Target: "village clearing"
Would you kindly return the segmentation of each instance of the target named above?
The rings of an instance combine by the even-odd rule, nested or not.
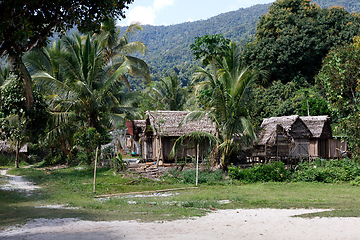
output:
[[[46,239],[74,239],[78,240],[85,239],[192,239],[332,239],[357,239],[360,234],[360,217],[328,217],[333,211],[329,209],[331,205],[335,207],[341,204],[341,199],[345,202],[355,201],[352,206],[345,206],[355,208],[360,205],[356,201],[359,191],[357,187],[330,185],[323,185],[315,186],[318,192],[317,199],[306,191],[313,192],[300,185],[270,184],[251,184],[237,188],[230,188],[226,186],[215,187],[211,186],[201,186],[200,190],[194,189],[187,191],[179,191],[158,194],[158,200],[154,200],[156,196],[147,195],[127,196],[118,201],[126,202],[128,208],[135,207],[142,208],[144,204],[150,206],[152,201],[157,201],[151,208],[164,203],[160,208],[166,208],[165,204],[161,199],[184,201],[184,199],[195,202],[194,198],[199,198],[207,191],[217,200],[218,204],[216,208],[205,209],[201,214],[167,220],[166,216],[159,216],[149,221],[138,216],[134,219],[129,219],[118,221],[94,221],[84,220],[83,216],[76,217],[72,215],[57,217],[49,215],[56,209],[62,209],[70,212],[79,210],[75,207],[67,206],[64,202],[56,201],[60,204],[46,204],[42,200],[37,207],[49,212],[48,217],[24,219],[27,223],[8,226],[1,228],[0,239],[34,239],[39,240]],[[5,170],[2,170],[1,188],[4,194],[8,191],[19,191],[25,193],[28,199],[49,185],[36,185],[22,177],[7,174]],[[283,196],[276,199],[271,194],[279,195],[278,187],[289,192],[294,191],[294,188],[302,188],[303,195],[310,194],[306,203],[302,196],[292,200],[291,205],[305,207],[282,209],[263,208],[267,206],[280,207],[275,202],[285,204]],[[257,191],[259,195],[265,194],[271,203],[264,204],[264,200],[256,198],[246,200],[244,196],[254,196]],[[236,201],[253,202],[245,208],[237,208]],[[113,198],[105,198],[99,201],[111,205]],[[230,192],[226,197],[226,192],[239,191],[237,200]],[[187,210],[196,212],[200,209],[187,205]],[[332,192],[332,198],[326,196],[323,192]],[[220,195],[230,200],[220,200]],[[170,205],[174,204],[174,212],[177,204],[171,201]],[[323,209],[314,208],[321,205]],[[315,187],[310,183],[310,189]],[[45,176],[52,173],[45,172]],[[319,186],[324,189],[319,191]],[[220,192],[218,196],[214,192]],[[293,194],[288,198],[294,198]],[[224,192],[218,191],[223,188]],[[299,205],[294,203],[303,202]]]

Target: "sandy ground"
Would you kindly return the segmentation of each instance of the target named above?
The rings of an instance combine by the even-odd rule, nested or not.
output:
[[[318,212],[327,210],[311,209],[289,209],[285,210],[273,209],[239,209],[237,210],[221,210],[215,211],[203,217],[166,222],[156,222],[146,223],[134,221],[123,221],[101,222],[83,221],[76,219],[37,219],[29,222],[23,226],[10,228],[4,231],[0,232],[0,239],[5,240],[15,239],[34,240],[46,240],[50,239],[59,240],[97,240],[120,239],[131,240],[156,239],[183,240],[190,239],[194,240],[243,239],[272,239],[276,240],[287,239],[325,239],[329,240],[334,239],[360,239],[360,218],[316,218],[310,219],[306,218],[294,217],[293,216],[309,213]],[[9,176],[10,182],[6,187],[23,187],[23,190],[29,191],[34,190],[33,186],[29,181],[24,185],[23,179],[13,178],[16,176]],[[6,175],[6,172],[1,172],[2,175]]]
[[[163,222],[142,223],[134,221],[122,221],[102,222],[80,221],[73,219],[58,219],[52,220],[40,219],[30,222],[23,227],[5,231],[0,234],[0,239],[8,240],[13,239],[40,240],[57,239],[55,240],[116,239],[138,240],[149,239],[169,239],[173,240],[196,239],[212,240],[227,239],[305,239],[360,239],[360,218],[316,218],[310,219],[295,217],[291,217],[299,214],[315,212],[320,210],[308,210],[300,209],[288,210],[266,209],[240,209],[238,210],[222,210],[211,213],[206,216],[200,218],[174,221],[161,223]]]

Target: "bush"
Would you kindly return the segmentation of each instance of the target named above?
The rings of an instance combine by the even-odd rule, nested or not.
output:
[[[222,171],[223,170],[218,170],[210,172],[208,171],[199,171],[198,178],[198,183],[201,184],[214,184],[224,180],[224,175]],[[190,169],[192,170],[186,170],[181,172],[180,176],[184,183],[195,184],[196,182],[196,170],[194,169]]]
[[[0,154],[0,166],[14,166],[15,161],[15,157],[14,157],[10,155],[8,155]]]
[[[289,180],[291,174],[290,170],[286,170],[284,163],[280,162],[272,162],[274,163],[254,166],[253,168],[243,169],[240,167],[233,166],[229,167],[229,176],[230,178],[250,183],[255,182],[281,182]]]
[[[310,163],[302,163],[297,166],[295,172],[293,176],[293,180],[296,181],[312,182],[313,181],[329,183],[339,181],[343,181],[348,182],[354,180],[358,177],[360,177],[360,165],[357,163],[349,159],[335,160],[319,160],[319,159],[315,161]]]

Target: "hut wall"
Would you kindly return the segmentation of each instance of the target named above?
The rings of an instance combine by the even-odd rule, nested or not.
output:
[[[326,159],[330,158],[329,151],[329,140],[331,139],[320,139],[319,142],[319,157],[322,158]]]
[[[309,153],[311,158],[316,158],[320,156],[319,153],[320,155],[320,143],[318,139],[310,139],[309,144]]]
[[[296,158],[302,158],[309,157],[309,139],[295,139],[295,144],[293,148],[292,149],[291,157]]]
[[[154,152],[153,145],[154,147],[153,139],[151,138],[144,140],[142,145],[142,159],[146,160],[145,161],[149,160],[153,160],[154,156]]]

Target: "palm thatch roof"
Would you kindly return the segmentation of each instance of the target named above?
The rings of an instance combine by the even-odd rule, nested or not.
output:
[[[303,136],[304,138],[312,136],[310,131],[305,124],[300,118],[299,115],[291,115],[293,116],[273,117],[264,119],[261,125],[261,129],[258,133],[258,145],[266,145],[271,146],[275,145],[278,133],[280,133],[283,135],[292,136],[295,132],[298,137]]]
[[[199,120],[186,123],[180,125],[185,116],[191,112],[185,111],[148,111],[147,114],[150,121],[151,125],[154,130],[154,134],[158,134],[162,136],[169,136],[178,137],[191,132],[200,131],[213,134],[216,132],[215,125],[211,122],[209,118],[205,117]]]
[[[329,116],[304,116],[299,118],[304,122],[311,132],[313,136],[313,138],[321,138],[325,139],[332,138],[332,133]]]

